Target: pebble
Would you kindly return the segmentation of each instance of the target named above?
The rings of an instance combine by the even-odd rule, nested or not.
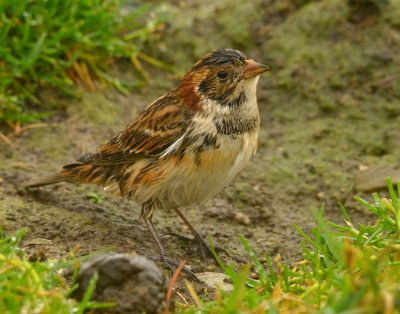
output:
[[[243,213],[241,212],[236,212],[234,216],[234,219],[240,223],[244,225],[250,225],[251,221],[249,217]]]
[[[233,290],[233,285],[230,279],[230,277],[225,274],[221,273],[213,272],[205,272],[201,273],[197,273],[196,275],[201,281],[205,283],[209,286],[213,288],[217,288],[217,287],[225,291],[230,292]]]
[[[321,191],[322,192],[318,192],[316,196],[318,200],[324,200],[325,198],[325,193]]]

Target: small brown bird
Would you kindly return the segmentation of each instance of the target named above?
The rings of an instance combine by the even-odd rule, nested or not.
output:
[[[56,175],[25,186],[29,188],[62,182],[98,184],[106,190],[134,200],[142,205],[141,215],[157,245],[162,259],[169,266],[176,265],[165,256],[163,247],[152,222],[153,209],[173,209],[188,227],[204,252],[212,254],[206,242],[185,217],[180,208],[203,201],[215,195],[234,178],[256,152],[260,122],[256,93],[256,87],[259,75],[270,68],[246,58],[241,51],[230,49],[220,49],[207,54],[184,76],[178,87],[170,91],[153,102],[124,130],[115,136],[95,153],[83,156],[75,163],[67,165]]]

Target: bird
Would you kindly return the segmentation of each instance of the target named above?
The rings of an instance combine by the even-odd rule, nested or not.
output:
[[[152,102],[123,130],[118,133],[95,152],[83,156],[73,163],[65,165],[59,173],[26,185],[27,189],[63,182],[74,183],[84,183],[103,186],[106,191],[132,200],[141,205],[141,216],[158,248],[161,260],[171,268],[178,264],[168,258],[152,220],[155,210],[173,210],[188,227],[202,251],[212,256],[212,252],[208,244],[185,216],[182,209],[191,205],[203,202],[219,193],[244,167],[256,153],[260,126],[260,117],[256,92],[259,75],[269,70],[269,66],[247,59],[241,51],[228,48],[211,51],[194,64],[190,70],[183,77],[178,86]]]

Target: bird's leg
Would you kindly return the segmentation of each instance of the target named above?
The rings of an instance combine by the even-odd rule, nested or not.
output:
[[[188,237],[180,235],[175,233],[170,233],[173,235],[183,238],[187,240],[192,240],[196,242],[199,246],[202,257],[203,258],[207,255],[214,258],[215,260],[215,257],[209,245],[204,239],[202,236],[193,226],[178,208],[175,208],[175,211],[189,229],[193,235],[194,239],[189,239]],[[217,246],[213,246],[216,252],[221,251],[226,253],[229,255],[227,251],[223,248]]]
[[[154,226],[152,222],[153,208],[152,204],[153,205],[151,201],[143,203],[142,207],[141,216],[145,223],[152,236],[158,247],[161,259],[163,259],[165,255],[165,251],[163,246],[158,236]]]
[[[164,248],[152,222],[153,208],[153,204],[151,200],[147,202],[143,203],[142,207],[141,216],[145,223],[152,236],[158,247],[160,255],[160,259],[167,267],[173,271],[179,266],[178,263],[175,262],[166,257]],[[194,280],[199,281],[196,275],[188,268],[184,266],[183,270],[186,274]]]

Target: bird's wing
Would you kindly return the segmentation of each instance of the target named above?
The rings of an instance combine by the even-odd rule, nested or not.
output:
[[[139,158],[145,158],[157,156],[163,156],[176,149],[179,143],[182,142],[183,137],[194,114],[188,107],[181,103],[174,94],[171,92],[158,99],[139,115],[134,122],[123,131],[118,134],[106,144],[100,148],[99,152],[81,157],[78,161],[82,163],[95,165],[106,166],[120,165],[134,162]]]

